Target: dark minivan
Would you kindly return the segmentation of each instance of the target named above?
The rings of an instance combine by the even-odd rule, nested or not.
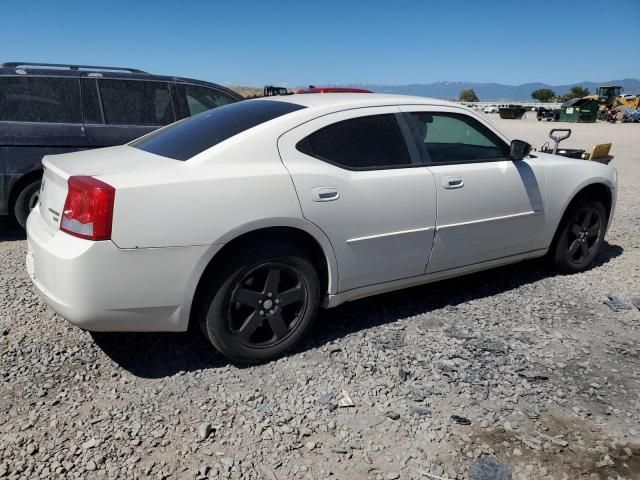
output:
[[[13,215],[24,228],[28,214],[38,200],[42,170],[42,156],[123,144],[162,126],[209,109],[244,99],[240,95],[222,86],[202,81],[149,74],[140,70],[127,68],[11,62],[0,65],[0,215]]]

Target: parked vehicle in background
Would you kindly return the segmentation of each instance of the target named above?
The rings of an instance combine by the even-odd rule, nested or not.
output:
[[[538,107],[537,110],[536,117],[539,122],[543,120],[548,121],[559,121],[560,109],[551,109],[544,107]]]
[[[263,88],[262,94],[255,94],[247,95],[245,98],[249,99],[276,96],[292,95],[295,92],[291,92],[285,87],[283,87],[268,85]]]
[[[514,104],[510,104],[510,105],[498,107],[500,118],[505,119],[521,119],[526,112],[525,106]]]
[[[30,210],[38,200],[42,171],[41,158],[46,155],[124,144],[159,127],[215,107],[242,100],[241,96],[223,86],[192,79],[154,75],[135,69],[126,68],[10,62],[0,65],[0,215],[14,215],[23,227]]]
[[[497,105],[489,105],[484,107],[484,113],[492,114],[493,113],[498,113],[499,111],[499,109]]]
[[[615,206],[617,183],[616,170],[603,164],[540,153],[529,156],[530,144],[505,137],[482,116],[455,103],[419,97],[347,93],[341,94],[277,96],[224,106],[152,133],[125,146],[46,157],[42,198],[28,219],[27,271],[49,306],[83,329],[102,331],[184,331],[192,324],[199,325],[212,344],[227,357],[241,362],[260,362],[279,356],[296,345],[309,330],[320,306],[331,307],[359,298],[473,272],[548,254],[558,271],[570,273],[586,270],[599,252]]]

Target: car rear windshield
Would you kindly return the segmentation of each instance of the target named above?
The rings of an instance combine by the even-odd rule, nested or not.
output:
[[[227,139],[253,127],[289,113],[305,108],[304,106],[287,102],[268,100],[253,100],[238,102],[213,109],[184,120],[135,141],[129,145],[151,153],[181,161],[187,160],[209,148]]]

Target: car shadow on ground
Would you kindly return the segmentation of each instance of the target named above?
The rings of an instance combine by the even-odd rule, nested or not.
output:
[[[454,306],[470,301],[494,296],[560,274],[551,269],[545,259],[535,259],[451,279],[376,296],[345,304],[334,309],[323,311],[324,326],[320,329],[317,341],[320,346],[350,333],[375,326],[393,322],[399,319],[423,314],[449,306]],[[623,254],[623,248],[605,241],[599,254],[590,269],[597,268]]]
[[[122,333],[90,332],[95,343],[107,356],[121,367],[138,377],[151,379],[167,377],[184,372],[217,368],[229,365],[229,361],[213,349],[202,333],[194,330],[183,333]]]
[[[295,352],[300,352],[320,347],[352,333],[390,323],[406,317],[422,314],[448,306],[453,306],[476,299],[493,296],[556,275],[542,260],[533,260],[457,278],[372,297],[342,305],[334,309],[321,311],[314,330]],[[216,368],[227,366],[229,362],[214,350],[200,332],[195,329],[190,333],[92,333],[96,345],[117,364],[134,375],[144,378],[161,378],[183,372]],[[606,242],[592,268],[596,268],[623,254],[623,248]]]

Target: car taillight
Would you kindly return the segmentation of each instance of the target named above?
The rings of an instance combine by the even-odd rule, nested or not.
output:
[[[68,179],[68,191],[61,220],[60,229],[69,234],[81,238],[92,240],[107,240],[111,238],[113,210],[115,195],[115,188],[99,180],[89,176],[73,176]]]

